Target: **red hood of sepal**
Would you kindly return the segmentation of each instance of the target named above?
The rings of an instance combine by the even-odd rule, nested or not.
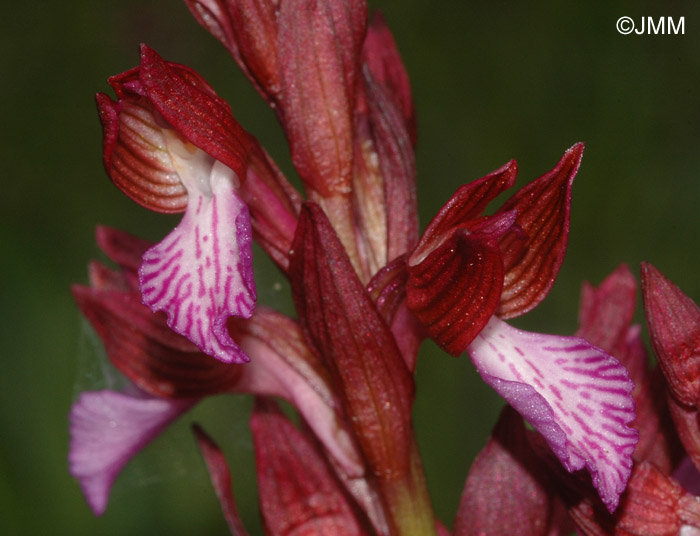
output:
[[[141,45],[141,62],[139,79],[155,109],[187,140],[233,170],[242,181],[245,177],[250,141],[247,134],[234,118],[229,105],[215,93],[211,87],[198,73],[186,66],[165,61],[152,49],[146,45]]]
[[[465,350],[494,314],[501,298],[504,272],[498,238],[512,227],[515,217],[514,212],[503,215],[483,218],[466,223],[463,228],[456,228],[425,258],[415,265],[408,263],[409,278],[406,287],[407,305],[428,333],[445,351],[456,356]]]
[[[258,397],[250,422],[255,449],[260,505],[266,532],[271,536],[287,536],[291,534],[308,536],[345,535],[371,534],[366,521],[343,489],[328,463],[311,438],[292,424],[272,401]]]
[[[375,474],[399,476],[408,469],[412,435],[410,414],[413,397],[413,381],[390,330],[357,276],[339,239],[321,208],[313,203],[306,203],[302,209],[290,259],[290,277],[294,299],[301,323],[311,347],[324,359],[331,373],[370,467]]]
[[[553,285],[564,258],[567,246],[570,221],[571,193],[573,181],[579,168],[584,148],[584,143],[578,143],[567,150],[554,169],[517,191],[502,207],[498,212],[517,211],[518,215],[514,229],[519,229],[503,236],[500,243],[504,258],[505,278],[502,298],[497,313],[501,318],[512,318],[528,312],[544,299]]]
[[[671,282],[657,269],[649,263],[642,263],[642,293],[645,312],[652,346],[669,385],[670,391],[681,403],[697,409],[700,395],[700,308],[675,285]]]

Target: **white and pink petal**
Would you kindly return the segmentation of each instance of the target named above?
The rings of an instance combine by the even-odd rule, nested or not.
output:
[[[531,333],[510,326],[494,316],[468,348],[468,352],[485,381],[522,414],[545,439],[567,470],[572,471],[587,468],[604,503],[610,511],[614,511],[629,478],[632,466],[632,454],[638,439],[638,432],[628,426],[635,419],[634,404],[631,394],[633,384],[626,369],[615,359],[580,338]]]
[[[147,396],[133,396],[108,390],[84,392],[73,405],[70,414],[70,432],[69,469],[72,476],[78,480],[89,506],[97,516],[105,511],[112,485],[117,476],[130,459],[154,439],[172,422],[196,403],[194,399],[164,399]]]
[[[227,319],[232,316],[248,318],[252,313],[256,299],[252,267],[252,234],[248,209],[236,192],[237,177],[231,169],[191,146],[173,138],[168,140],[168,147],[188,191],[188,203],[186,213],[179,225],[161,242],[145,252],[139,272],[140,288],[144,303],[154,311],[165,311],[169,327],[190,340],[204,352],[224,362],[242,363],[249,360],[232,339],[226,327]]]

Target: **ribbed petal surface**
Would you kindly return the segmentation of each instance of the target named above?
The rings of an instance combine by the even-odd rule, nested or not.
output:
[[[84,392],[73,405],[70,414],[70,434],[69,467],[71,475],[78,480],[88,503],[95,514],[100,515],[105,511],[111,487],[118,474],[131,458],[157,436],[173,421],[194,404],[194,400],[173,400],[148,397],[134,397],[111,391],[100,391]]]
[[[428,333],[444,350],[456,356],[463,352],[495,312],[500,300],[503,281],[503,269],[502,258],[497,239],[512,226],[515,219],[514,212],[470,223],[467,228],[454,230],[450,236],[444,238],[440,245],[418,264],[408,266],[409,277],[406,287],[407,305]]]
[[[633,401],[630,393],[634,387],[625,368],[616,360],[582,339],[525,332],[511,327],[494,316],[469,347],[468,352],[484,380],[520,412],[545,439],[569,472],[587,467],[603,501],[611,512],[617,506],[620,494],[624,491],[632,467],[632,455],[639,434],[627,425],[635,418]]]
[[[103,160],[108,174],[115,185],[134,201],[151,210],[168,213],[182,212],[185,208],[187,203],[187,191],[171,161],[160,126],[156,122],[152,107],[145,98],[121,102],[115,102],[101,92],[97,97],[98,110],[103,127]]]

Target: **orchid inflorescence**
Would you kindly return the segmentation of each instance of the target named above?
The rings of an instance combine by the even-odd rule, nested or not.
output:
[[[177,227],[157,245],[107,227],[97,227],[97,243],[118,268],[92,262],[89,285],[72,288],[78,305],[101,339],[111,363],[130,381],[125,389],[82,392],[71,410],[70,468],[94,513],[103,514],[114,479],[134,455],[203,398],[220,393],[247,393],[256,396],[251,419],[263,526],[268,534],[450,534],[433,515],[411,417],[417,351],[426,337],[455,357],[467,351],[482,378],[508,402],[490,439],[469,472],[452,534],[567,534],[575,527],[584,534],[668,534],[700,525],[700,502],[679,484],[700,461],[700,435],[697,418],[700,323],[699,308],[649,264],[643,265],[642,289],[651,338],[661,368],[649,369],[639,326],[631,326],[637,284],[623,265],[598,287],[584,286],[579,331],[573,336],[529,333],[505,322],[532,310],[547,296],[562,264],[568,240],[572,185],[583,156],[583,143],[570,147],[553,169],[520,189],[492,214],[483,214],[492,200],[513,186],[518,169],[515,160],[458,189],[421,234],[418,223],[414,157],[416,121],[408,78],[390,31],[378,13],[369,20],[364,0],[185,0],[195,19],[221,41],[277,116],[285,132],[304,193],[291,184],[259,142],[236,121],[228,104],[191,68],[165,60],[142,44],[139,66],[109,79],[117,100],[100,92],[97,102],[104,135],[103,160],[112,182],[134,201],[158,213],[185,213]],[[296,319],[257,303],[251,252],[255,239],[291,283]],[[232,534],[247,534],[236,508],[226,458],[198,424],[193,430]],[[285,399],[299,415],[296,426],[274,400]]]

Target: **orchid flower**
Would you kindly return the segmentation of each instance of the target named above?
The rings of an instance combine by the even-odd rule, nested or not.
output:
[[[163,60],[144,44],[140,66],[109,79],[118,101],[100,93],[97,100],[104,131],[104,162],[110,178],[124,193],[147,208],[162,212],[185,212],[182,222],[156,246],[115,230],[98,229],[98,244],[119,267],[118,272],[94,263],[90,271],[91,287],[74,287],[75,300],[104,343],[109,359],[136,387],[124,393],[101,391],[82,394],[71,411],[71,468],[96,514],[104,511],[112,482],[131,457],[200,399],[218,392],[257,394],[251,426],[255,440],[261,509],[268,534],[287,534],[294,528],[310,534],[339,533],[392,535],[445,534],[448,530],[434,518],[411,415],[415,392],[414,372],[419,344],[428,335],[452,356],[467,352],[484,380],[532,425],[543,446],[568,473],[586,468],[607,510],[614,511],[630,477],[637,432],[629,426],[635,418],[631,376],[603,342],[522,331],[504,322],[536,307],[550,291],[562,264],[568,240],[572,185],[582,159],[583,143],[572,146],[552,170],[519,190],[493,215],[483,215],[488,204],[514,184],[518,168],[514,160],[483,178],[460,187],[423,232],[419,232],[415,177],[416,118],[408,78],[391,33],[380,15],[368,20],[365,0],[185,0],[198,21],[221,41],[279,118],[305,193],[293,187],[258,141],[235,121],[230,108],[193,69]],[[291,318],[256,303],[250,247],[254,237],[289,280],[298,318]],[[201,428],[194,430],[232,533],[246,533],[233,499],[231,479],[221,452]],[[267,396],[287,399],[301,417],[298,429],[282,416]],[[534,502],[547,500],[546,491],[538,490]],[[524,426],[514,413],[507,422]]]
[[[104,94],[98,94],[97,100],[104,131],[104,160],[107,171],[113,182],[130,197],[147,208],[162,212],[186,212],[183,220],[166,239],[146,252],[139,273],[141,291],[145,304],[155,311],[166,311],[170,328],[189,339],[206,353],[226,362],[244,362],[248,359],[231,338],[226,328],[226,321],[231,316],[250,317],[256,300],[252,270],[251,233],[248,209],[237,192],[245,175],[249,142],[245,133],[234,119],[228,106],[197,73],[184,66],[165,62],[150,48],[142,46],[141,66],[109,79],[119,99],[116,103]]]

